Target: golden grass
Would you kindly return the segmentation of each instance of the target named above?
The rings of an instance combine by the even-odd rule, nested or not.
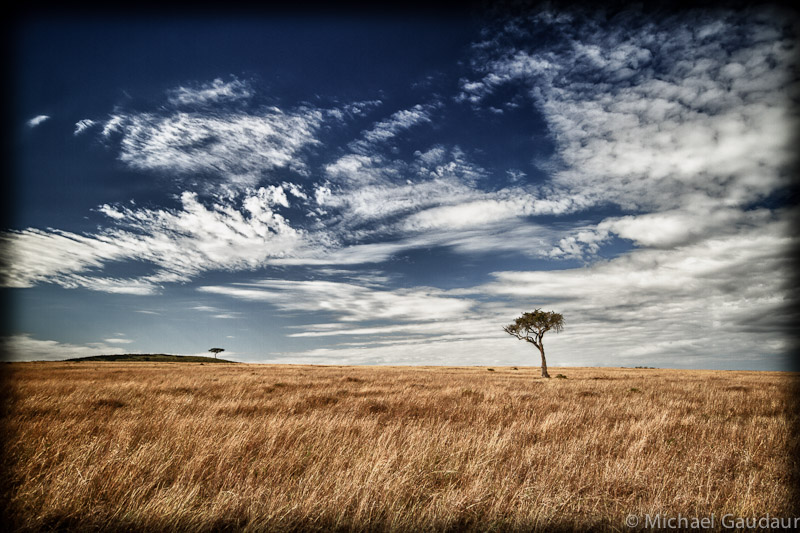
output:
[[[790,516],[793,511],[791,473],[798,449],[792,389],[799,377],[789,373],[575,368],[551,368],[568,379],[541,379],[538,368],[428,367],[237,366],[155,363],[18,363],[6,365],[11,396],[5,418],[6,514],[16,529],[181,530],[243,529],[250,531],[330,530],[397,531],[602,529],[623,530],[626,515],[664,514],[690,516]]]

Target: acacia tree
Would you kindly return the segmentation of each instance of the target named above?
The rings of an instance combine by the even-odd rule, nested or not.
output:
[[[214,353],[214,357],[217,358],[217,354],[226,350],[222,349],[223,348],[212,348],[207,351]]]
[[[562,315],[551,311],[547,312],[537,309],[532,312],[525,312],[519,317],[515,319],[514,323],[503,327],[504,331],[520,340],[524,340],[533,344],[537,347],[541,354],[542,370],[542,377],[549,378],[543,344],[543,336],[548,331],[553,330],[557,333],[563,329],[564,325],[564,319]]]

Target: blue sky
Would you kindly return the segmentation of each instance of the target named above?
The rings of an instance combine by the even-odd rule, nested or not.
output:
[[[568,327],[544,339],[550,365],[654,366],[683,368],[788,369],[791,220],[796,209],[787,203],[796,115],[795,36],[783,13],[756,6],[748,10],[647,12],[541,8],[526,13],[459,16],[265,13],[247,17],[36,19],[20,22],[15,39],[13,154],[16,211],[2,239],[0,280],[11,302],[11,319],[2,333],[11,360],[41,360],[107,353],[204,353],[213,346],[225,347],[228,358],[251,362],[350,364],[538,365],[538,353],[500,330],[521,312],[539,307],[564,313]]]

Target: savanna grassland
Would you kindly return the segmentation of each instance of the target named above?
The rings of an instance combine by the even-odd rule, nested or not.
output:
[[[551,376],[563,372],[568,379],[542,379],[538,368],[434,367],[362,367],[85,362],[77,363],[7,363],[8,403],[4,419],[4,513],[14,530],[148,530],[206,531],[224,529],[278,531],[312,530],[409,531],[596,529],[626,531],[625,517],[664,514],[690,516],[790,516],[793,512],[792,463],[798,456],[793,389],[798,375],[789,373],[598,368],[551,368]]]

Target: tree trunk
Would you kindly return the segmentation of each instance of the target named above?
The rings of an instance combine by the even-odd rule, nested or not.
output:
[[[536,346],[538,347],[541,354],[542,367],[542,377],[546,378],[550,378],[549,374],[548,374],[546,361],[545,354],[543,346]]]

